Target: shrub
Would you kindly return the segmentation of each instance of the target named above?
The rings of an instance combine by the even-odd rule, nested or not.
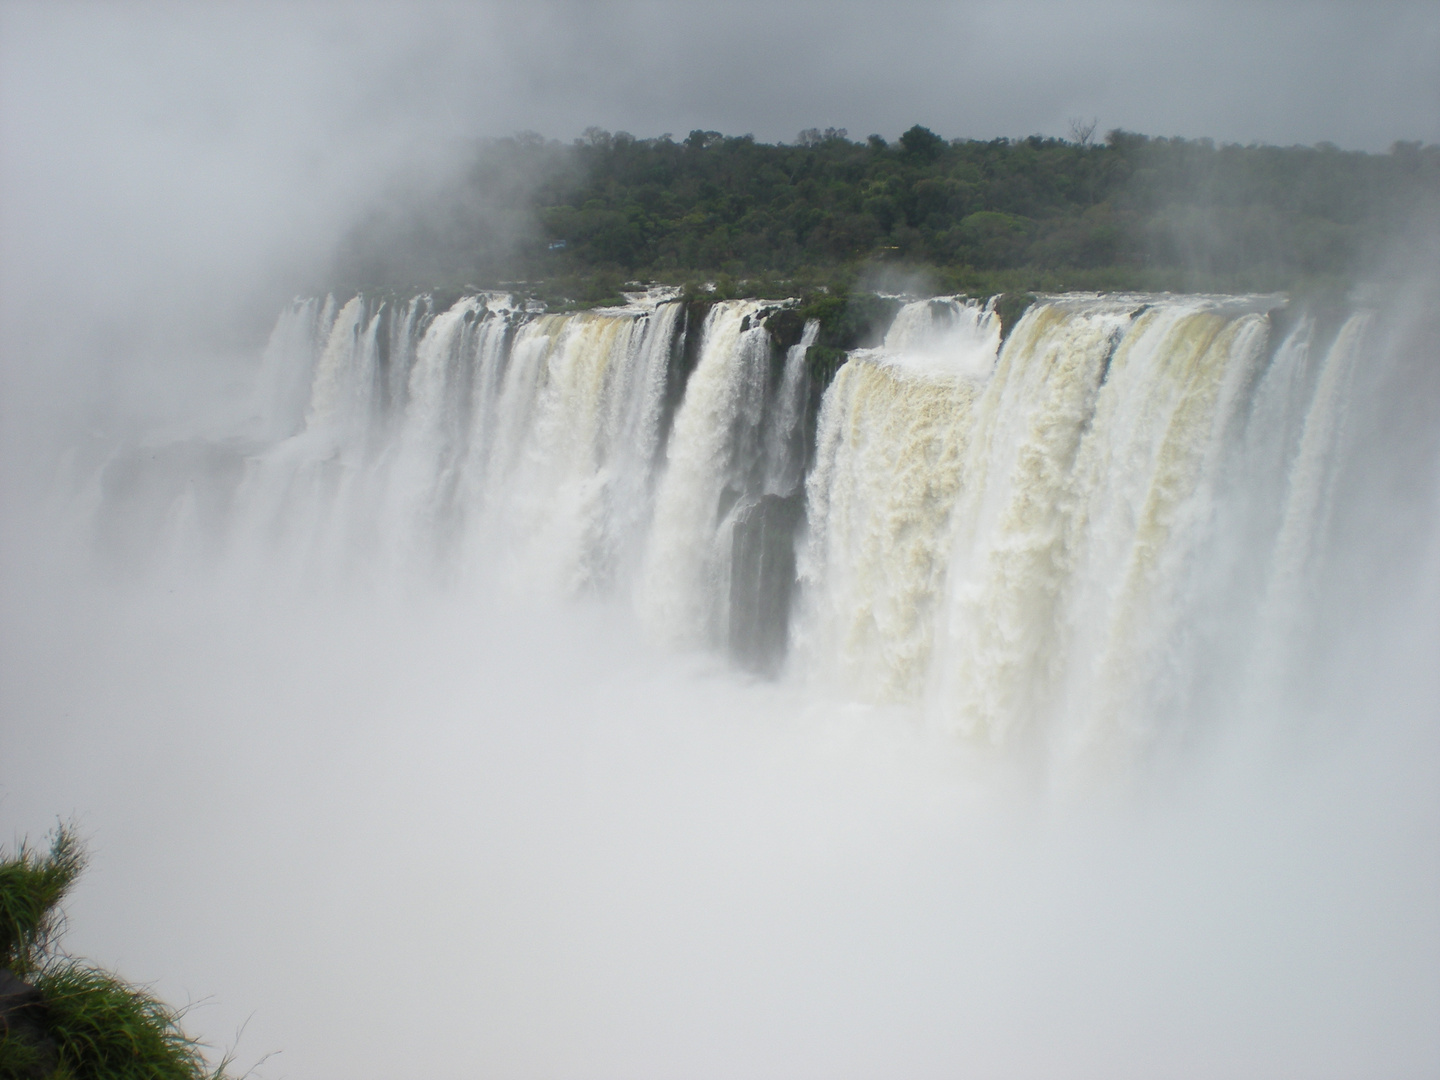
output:
[[[41,971],[35,981],[45,1000],[49,1033],[54,1041],[59,1061],[58,1076],[108,1080],[194,1080],[211,1075],[197,1044],[182,1032],[178,1013],[141,989],[129,985],[113,975],[69,960],[58,960]]]
[[[34,971],[43,955],[51,946],[61,918],[59,904],[84,868],[84,854],[72,830],[61,825],[57,830],[48,856],[42,856],[22,842],[15,857],[0,858],[0,965],[22,977]]]
[[[198,1044],[181,1029],[179,1013],[141,988],[128,984],[115,975],[59,953],[55,943],[64,920],[60,904],[86,864],[83,849],[71,826],[58,827],[46,856],[22,843],[14,856],[0,855],[0,965],[38,990],[38,1002],[22,982],[9,982],[24,992],[5,1000],[6,1010],[0,1013],[0,1080],[224,1080],[225,1062],[211,1071]]]

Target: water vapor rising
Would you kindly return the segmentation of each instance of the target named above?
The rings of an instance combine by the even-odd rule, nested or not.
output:
[[[193,1008],[190,1029],[263,1077],[1200,1077],[1433,1077],[1440,1066],[1440,306],[1434,223],[1415,221],[1406,262],[1351,296],[1040,295],[1013,321],[993,300],[929,295],[924,280],[873,277],[895,318],[831,373],[818,322],[787,302],[641,290],[597,311],[546,312],[524,292],[441,281],[481,239],[501,252],[534,236],[515,208],[541,166],[472,185],[475,139],[526,131],[746,129],[772,140],[815,125],[1017,134],[1099,111],[1106,126],[1367,145],[1430,137],[1432,13],[1300,15],[996,6],[872,8],[784,4],[746,19],[680,5],[8,6],[0,30],[0,839],[32,838],[73,814],[94,855],[68,912],[67,947]],[[423,267],[382,239],[418,222],[436,241]],[[340,268],[388,290],[312,289]],[[916,114],[935,100],[972,101],[950,121]],[[1337,108],[1358,71],[1391,73]],[[446,219],[451,194],[490,192]]]
[[[749,682],[723,661],[723,649],[764,631],[764,608],[735,602],[780,538],[799,476],[788,460],[792,358],[772,351],[763,301],[721,301],[687,331],[679,302],[662,290],[607,311],[545,316],[491,293],[436,311],[429,301],[300,301],[283,311],[267,355],[260,415],[225,439],[152,440],[82,467],[64,534],[98,546],[102,565],[62,548],[10,588],[14,609],[45,616],[7,629],[7,709],[34,717],[6,753],[6,782],[38,829],[44,800],[96,807],[104,863],[75,910],[76,944],[105,957],[108,940],[132,941],[136,976],[217,987],[228,1022],[232,995],[268,1003],[246,1034],[303,1072],[391,1075],[416,1051],[352,1020],[356,1007],[439,1028],[426,1069],[460,1075],[476,1053],[493,1072],[769,1075],[1012,1073],[1258,1075],[1284,1067],[1342,1077],[1387,1052],[1398,1075],[1422,1075],[1435,1058],[1436,750],[1436,397],[1393,395],[1425,384],[1433,323],[1414,308],[1355,312],[1327,333],[1305,314],[1271,341],[1273,297],[1042,297],[1001,346],[993,305],[935,298],[902,307],[881,348],[856,353],[826,392],[805,499],[792,666],[780,682]],[[698,360],[667,423],[665,373],[694,331]],[[1380,543],[1356,524],[1378,501],[1397,529]]]

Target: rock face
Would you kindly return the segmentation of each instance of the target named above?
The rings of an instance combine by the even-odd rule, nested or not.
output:
[[[0,968],[0,1070],[8,1080],[39,1080],[50,1075],[57,1065],[56,1047],[48,1032],[45,1003],[38,989],[6,970]]]

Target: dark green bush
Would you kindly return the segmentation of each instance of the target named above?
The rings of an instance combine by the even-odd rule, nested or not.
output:
[[[56,1076],[80,1080],[194,1080],[212,1075],[196,1043],[182,1032],[179,1013],[146,992],[129,985],[113,975],[69,960],[58,960],[40,972],[35,982],[45,998],[49,1031],[56,1044],[60,1064]]]
[[[493,140],[477,146],[471,178],[456,190],[424,200],[407,214],[374,217],[356,225],[337,264],[335,275],[349,285],[426,287],[495,275],[541,282],[604,277],[680,282],[694,277],[717,282],[719,295],[763,295],[764,282],[821,283],[840,293],[857,269],[877,264],[929,269],[937,284],[969,293],[1107,288],[1289,289],[1314,276],[1349,278],[1373,272],[1375,257],[1407,234],[1409,223],[1440,205],[1440,147],[1404,143],[1388,154],[1344,152],[1332,147],[1217,146],[1211,140],[1159,139],[1115,130],[1102,142],[1045,138],[948,140],[917,124],[892,145],[879,138],[852,143],[841,129],[804,132],[796,143],[770,145],[699,130],[683,141],[614,136],[596,129],[572,146],[532,139]]]
[[[14,856],[0,856],[0,965],[29,982],[40,993],[41,1005],[29,1005],[7,1017],[0,1029],[0,1080],[223,1080],[225,1064],[211,1071],[197,1043],[183,1032],[179,1013],[143,989],[128,984],[115,975],[59,953],[55,942],[64,919],[60,904],[86,864],[83,849],[71,826],[56,829],[48,854],[42,855],[23,843]]]
[[[0,966],[24,977],[36,969],[43,954],[51,945],[61,917],[59,904],[79,876],[85,862],[83,852],[72,830],[63,826],[57,829],[49,854],[42,856],[23,843],[14,857],[0,858]]]

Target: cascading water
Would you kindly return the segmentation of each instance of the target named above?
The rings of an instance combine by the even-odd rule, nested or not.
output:
[[[717,639],[723,625],[729,566],[728,531],[718,527],[735,505],[746,451],[754,445],[763,409],[769,335],[756,318],[763,305],[755,300],[712,307],[702,330],[700,357],[672,426],[665,474],[659,490],[639,598],[642,615],[655,630],[671,640],[694,643]]]
[[[899,310],[880,348],[855,350],[825,390],[812,447],[807,445],[808,355],[820,329],[814,322],[782,353],[767,326],[779,306],[756,300],[714,302],[696,324],[675,294],[636,294],[625,308],[544,315],[503,294],[475,294],[438,311],[431,299],[299,301],[281,316],[264,359],[256,441],[241,447],[226,534],[277,545],[302,577],[413,573],[563,596],[598,591],[630,601],[653,637],[676,645],[723,647],[745,667],[793,676],[864,701],[917,703],[938,724],[979,743],[1041,745],[1057,760],[1109,760],[1184,734],[1197,718],[1283,681],[1284,653],[1318,568],[1350,378],[1374,319],[1361,311],[1326,339],[1309,315],[1274,333],[1279,298],[1064,296],[1038,300],[1005,338],[994,305],[950,298],[911,302]],[[671,418],[666,392],[688,350],[695,359]],[[173,533],[188,519],[174,504],[166,512]]]
[[[808,482],[809,535],[801,562],[805,612],[798,639],[808,667],[822,678],[832,673],[854,693],[872,700],[907,699],[919,692],[931,659],[935,602],[947,563],[950,516],[958,493],[974,403],[993,367],[1001,337],[995,313],[973,305],[921,303],[902,309],[881,350],[857,353],[840,371],[827,393],[819,421],[815,467]],[[951,336],[930,321],[937,311],[958,329]]]
[[[1331,491],[1335,478],[1337,452],[1354,369],[1359,359],[1373,314],[1366,312],[1351,317],[1341,328],[1320,370],[1311,405],[1306,413],[1293,456],[1288,459],[1283,509],[1265,584],[1265,597],[1260,610],[1255,659],[1255,679],[1261,682],[1274,676],[1284,677],[1287,644],[1306,615],[1306,594],[1314,585],[1331,512]]]
[[[680,305],[661,292],[626,307],[561,316],[527,312],[505,294],[474,295],[436,314],[427,296],[399,306],[356,297],[340,308],[301,301],[282,316],[267,354],[263,387],[283,397],[290,384],[270,372],[288,358],[296,368],[314,370],[303,427],[291,437],[249,448],[246,479],[236,498],[235,524],[281,548],[303,576],[352,573],[357,556],[386,563],[394,574],[439,574],[447,580],[501,577],[515,587],[575,593],[632,573],[651,497],[665,386],[677,334]],[[265,403],[267,414],[294,414],[288,398]],[[261,431],[285,428],[262,414]]]
[[[1237,684],[1218,656],[1234,659],[1237,637],[1265,653],[1264,639],[1284,640],[1291,629],[1269,630],[1318,569],[1305,553],[1326,528],[1324,489],[1336,465],[1336,410],[1370,315],[1354,315],[1321,357],[1318,387],[1306,374],[1315,328],[1306,320],[1283,342],[1270,341],[1272,298],[1056,297],[1035,304],[1001,348],[995,316],[979,306],[920,302],[901,311],[881,350],[856,352],[827,393],[809,485],[809,532],[801,564],[804,616],[795,641],[807,670],[866,700],[922,701],[933,718],[963,735],[991,742],[1043,740],[1060,759],[1129,752],[1162,738],[1177,737],[1216,699],[1215,684]],[[1266,597],[1254,632],[1256,590]],[[1242,568],[1237,542],[1257,569]],[[1246,589],[1225,577],[1248,573]]]
[[[442,1032],[423,1052],[428,1072],[666,1075],[1049,1075],[1171,1072],[1239,1076],[1431,1075],[1436,1051],[1435,663],[1440,637],[1440,441],[1434,315],[1296,308],[1274,297],[1046,296],[1002,327],[1009,305],[941,298],[902,305],[880,343],[852,351],[825,386],[835,337],[793,305],[652,293],[613,309],[544,313],[507,294],[296,301],[276,324],[246,424],[96,450],[81,506],[111,567],[149,560],[154,580],[91,578],[60,551],[62,580],[21,592],[10,634],[12,714],[40,718],[6,737],[0,776],[37,835],[57,807],[91,814],[115,874],[111,924],[80,946],[100,957],[131,928],[157,927],[126,955],[157,957],[133,975],[213,988],[227,1013],[202,1033],[217,1045],[254,1009],[245,1060],[282,1048],[306,1075],[392,1076],[415,1068],[415,1047],[354,1024],[355,1003]],[[159,884],[153,822],[164,821],[171,869]],[[424,930],[358,950],[376,924]]]
[[[237,498],[237,526],[276,539],[304,576],[356,573],[357,554],[388,561],[392,573],[439,573],[446,578],[501,578],[514,588],[567,595],[599,589],[632,593],[645,624],[661,641],[726,644],[750,666],[772,670],[784,653],[806,446],[807,354],[819,324],[804,326],[800,341],[779,356],[763,319],[776,308],[757,301],[717,302],[698,329],[698,359],[661,447],[668,380],[681,354],[682,305],[662,289],[621,308],[562,315],[527,312],[502,293],[471,296],[436,314],[427,296],[400,306],[354,298],[342,305],[302,300],[283,314],[266,355],[260,429],[269,440],[246,460],[247,478]],[[313,372],[304,407],[294,405],[295,371]]]

